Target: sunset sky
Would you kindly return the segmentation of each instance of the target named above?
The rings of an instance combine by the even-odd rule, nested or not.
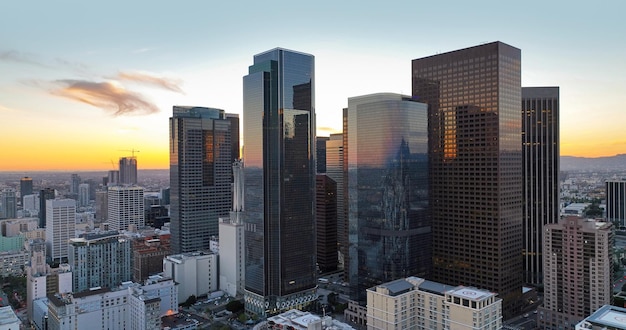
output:
[[[119,157],[129,155],[135,148],[139,168],[168,168],[168,121],[174,105],[189,105],[221,108],[230,113],[242,113],[242,79],[255,54],[278,46],[312,54],[316,57],[316,105],[318,136],[341,131],[341,113],[349,97],[378,92],[411,93],[411,59],[500,40],[522,50],[522,86],[560,86],[561,154],[587,157],[610,156],[626,152],[626,26],[623,21],[626,2],[617,0],[585,5],[564,1],[379,1],[370,3],[361,1],[227,1],[158,1],[4,1],[0,8],[0,171],[71,170],[110,170]]]

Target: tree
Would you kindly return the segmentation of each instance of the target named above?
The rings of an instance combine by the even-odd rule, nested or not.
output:
[[[235,313],[237,313],[243,310],[244,309],[244,305],[241,301],[237,300],[233,300],[228,303],[225,308],[229,311]]]
[[[197,297],[194,295],[190,295],[185,302],[181,304],[182,306],[187,307],[191,306],[192,305],[197,302]]]

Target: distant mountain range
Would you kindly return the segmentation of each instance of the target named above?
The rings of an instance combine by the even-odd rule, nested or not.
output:
[[[626,153],[608,157],[588,158],[584,157],[564,156],[560,156],[560,171],[583,171],[587,170],[598,171],[600,170],[605,171],[626,171]]]

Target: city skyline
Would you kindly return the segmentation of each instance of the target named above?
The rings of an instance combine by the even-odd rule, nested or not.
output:
[[[280,18],[260,25],[253,23],[260,17],[273,17],[272,7],[254,3],[244,6],[195,2],[178,5],[148,6],[140,1],[129,4],[40,3],[36,12],[20,1],[4,4],[5,12],[12,12],[0,24],[3,31],[11,31],[0,36],[0,121],[5,123],[0,138],[6,141],[0,171],[71,170],[111,170],[111,162],[130,154],[122,150],[137,149],[139,169],[168,168],[167,118],[172,105],[194,105],[220,108],[229,113],[242,113],[242,78],[246,73],[249,57],[265,49],[283,47],[315,54],[317,81],[317,132],[320,137],[342,132],[341,116],[349,97],[381,92],[409,94],[411,89],[410,63],[412,59],[495,41],[514,45],[522,50],[522,86],[561,86],[561,155],[594,157],[620,154],[626,150],[626,131],[622,130],[619,110],[626,101],[624,74],[626,70],[620,58],[626,51],[626,45],[616,42],[624,32],[617,15],[626,5],[615,1],[594,7],[569,6],[564,2],[542,3],[539,12],[532,2],[499,7],[486,3],[422,4],[400,1],[393,5],[377,4],[355,7],[342,3],[282,4]],[[447,12],[447,25],[428,12]],[[454,23],[464,21],[470,16],[472,24]]]

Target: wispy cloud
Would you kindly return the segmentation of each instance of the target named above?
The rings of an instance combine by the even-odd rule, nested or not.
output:
[[[0,51],[0,61],[24,63],[43,67],[47,67],[42,62],[37,61],[33,55],[13,50],[6,51]]]
[[[17,112],[17,110],[4,106],[0,104],[0,113],[6,113],[13,112]]]
[[[151,114],[159,111],[155,105],[146,99],[140,94],[126,89],[122,86],[113,82],[96,82],[81,80],[58,80],[54,82],[57,87],[51,91],[52,94],[76,101],[88,104],[101,109],[115,116],[138,114]]]
[[[181,87],[180,88],[181,81],[177,79],[162,77],[150,73],[142,72],[119,72],[117,78],[117,79],[139,83],[158,87],[178,93],[185,94]]]
[[[330,127],[326,127],[320,126],[322,127],[317,127],[317,131],[320,132],[327,133],[325,134],[330,134],[341,133],[341,130],[336,129],[338,128]]]

